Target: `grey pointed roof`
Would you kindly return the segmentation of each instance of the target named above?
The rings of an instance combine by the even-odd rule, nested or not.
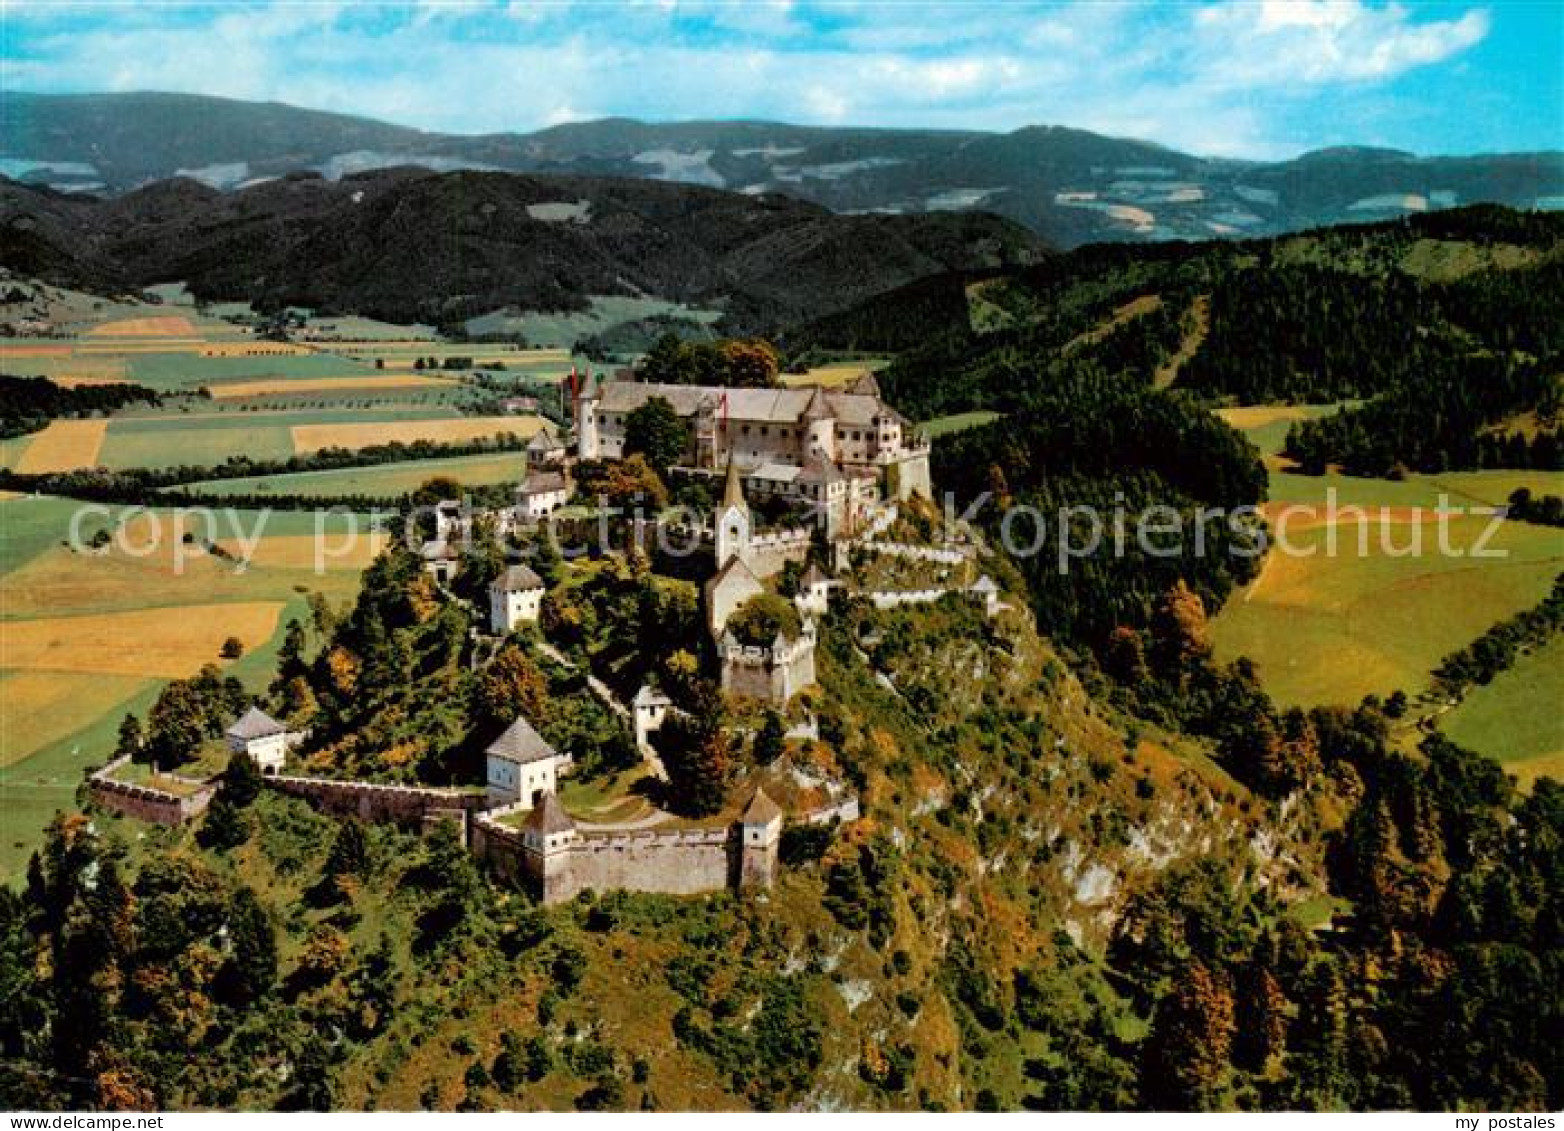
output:
[[[245,741],[285,733],[286,727],[257,707],[252,706],[226,730],[225,735]]]
[[[805,421],[824,419],[832,415],[831,410],[821,386],[816,385],[810,398],[804,410],[803,417]]]
[[[532,726],[525,718],[519,717],[485,750],[488,755],[518,763],[532,763],[557,757],[557,752]]]
[[[782,809],[758,786],[742,818],[743,824],[756,825],[767,825],[783,816]]]
[[[811,588],[820,584],[826,583],[831,579],[812,561],[799,580],[800,588]]]
[[[741,585],[759,593],[763,588],[753,571],[739,556],[734,556],[707,582],[706,591],[710,594],[730,585]]]
[[[577,826],[554,793],[546,793],[529,814],[523,823],[523,829],[546,835],[574,830]]]
[[[632,701],[635,706],[671,704],[671,700],[668,696],[648,683],[642,685]]]
[[[740,473],[737,465],[730,455],[727,465],[723,497],[721,503],[723,509],[734,507],[743,508],[747,506],[743,491]]]
[[[555,470],[551,471],[530,471],[517,490],[518,495],[528,496],[568,490],[568,483],[563,472]]]
[[[806,461],[798,478],[801,482],[818,482],[828,484],[844,481],[846,477],[837,465],[816,455],[811,455]]]
[[[878,397],[882,394],[874,373],[866,370],[849,384],[846,390],[850,394]]]
[[[551,427],[543,427],[527,442],[526,451],[550,451],[563,448],[564,444]]]
[[[491,584],[492,589],[506,592],[527,591],[545,588],[544,581],[526,564],[515,564],[500,573]]]
[[[998,586],[989,575],[984,574],[971,587],[974,592],[984,593],[997,592]]]

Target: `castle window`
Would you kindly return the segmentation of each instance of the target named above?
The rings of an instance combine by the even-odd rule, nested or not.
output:
[[[763,425],[760,429],[760,433],[763,437],[769,434],[768,427]]]

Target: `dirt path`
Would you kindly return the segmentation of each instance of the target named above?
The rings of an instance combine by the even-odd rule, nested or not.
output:
[[[1154,312],[1161,308],[1162,300],[1159,295],[1151,294],[1137,297],[1115,309],[1112,315],[1090,330],[1078,335],[1066,344],[1060,352],[1067,355],[1085,346],[1101,341],[1120,326],[1132,320]]]
[[[1210,300],[1208,295],[1197,295],[1184,315],[1187,328],[1178,351],[1158,368],[1154,376],[1154,386],[1159,389],[1168,388],[1174,383],[1180,370],[1196,353],[1204,342],[1209,330]]]

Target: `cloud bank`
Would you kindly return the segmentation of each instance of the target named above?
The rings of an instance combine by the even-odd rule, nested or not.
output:
[[[7,1],[2,43],[7,87],[34,90],[168,90],[282,101],[456,133],[526,130],[570,120],[619,115],[651,119],[768,118],[807,123],[1007,130],[1034,123],[1059,123],[1154,140],[1204,154],[1273,157],[1343,140],[1414,143],[1438,127],[1426,88],[1430,76],[1458,76],[1494,29],[1496,14],[1478,7],[1442,7],[1431,13],[1394,4],[1317,0],[1162,5],[1105,1],[1070,5],[1015,3],[564,2],[232,5],[58,6]],[[1372,136],[1339,136],[1355,123]],[[1556,86],[1542,79],[1543,97],[1557,97]]]

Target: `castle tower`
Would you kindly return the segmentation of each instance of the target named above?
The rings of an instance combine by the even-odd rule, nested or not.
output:
[[[589,372],[582,379],[583,384],[577,393],[575,405],[575,421],[578,457],[582,459],[597,459],[601,457],[601,449],[597,411],[600,401],[597,383]]]
[[[695,453],[695,467],[715,469],[722,452],[719,434],[716,398],[708,393],[702,396],[697,404],[694,423]]]
[[[545,793],[521,826],[526,866],[540,885],[542,902],[546,904],[574,895],[570,882],[570,853],[578,838],[575,824],[554,793]]]
[[[806,435],[804,449],[800,454],[800,463],[807,463],[814,459],[834,462],[836,458],[835,429],[835,417],[821,388],[817,384],[803,414]]]
[[[758,787],[741,820],[740,868],[738,886],[742,888],[772,888],[777,870],[779,845],[783,819],[782,810]]]
[[[733,558],[743,558],[748,550],[752,530],[751,517],[744,495],[738,468],[730,456],[723,498],[714,518],[715,542],[715,566],[719,571]]]

